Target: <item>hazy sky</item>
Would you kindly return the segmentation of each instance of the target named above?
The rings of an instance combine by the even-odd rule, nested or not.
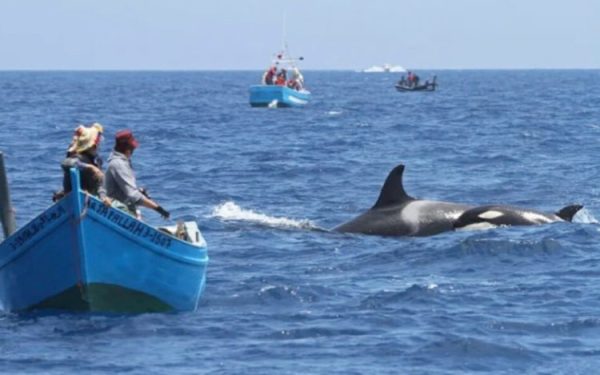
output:
[[[263,69],[269,64],[272,54],[281,47],[284,13],[287,20],[287,39],[292,53],[305,56],[304,69],[358,69],[386,62],[414,68],[600,68],[600,0],[250,0],[0,0],[0,69]]]

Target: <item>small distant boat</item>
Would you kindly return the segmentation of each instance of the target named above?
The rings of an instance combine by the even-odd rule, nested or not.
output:
[[[263,75],[261,84],[251,86],[249,90],[250,95],[249,102],[252,107],[266,107],[270,108],[289,107],[300,107],[306,105],[310,101],[311,93],[305,88],[304,78],[297,65],[297,61],[303,61],[303,57],[294,58],[289,53],[286,38],[286,18],[284,13],[283,26],[283,34],[281,51],[275,54],[270,67]]]
[[[250,87],[250,105],[253,107],[267,107],[271,108],[282,107],[297,107],[306,105],[310,101],[311,93],[304,87],[304,78],[296,64],[297,61],[302,61],[303,57],[295,58],[290,57],[287,53],[287,47],[282,52],[278,53],[273,60],[273,64],[263,76],[263,82],[259,85],[254,85]],[[288,80],[288,74],[291,76]]]
[[[407,71],[406,69],[401,66],[388,64],[387,63],[380,66],[376,65],[365,69],[361,72],[368,73],[406,73]]]
[[[204,288],[208,258],[206,244],[195,222],[181,223],[173,227],[154,228],[120,210],[106,206],[99,200],[80,190],[79,173],[73,169],[70,175],[72,186],[77,188],[14,233],[5,233],[5,240],[0,243],[0,308],[5,311],[25,311],[37,309],[130,313],[165,311],[196,311]]]
[[[401,92],[416,91],[431,91],[429,92],[435,91],[438,85],[436,76],[433,76],[431,81],[427,80],[422,84],[411,84],[407,81],[400,80],[395,86],[396,90]]]

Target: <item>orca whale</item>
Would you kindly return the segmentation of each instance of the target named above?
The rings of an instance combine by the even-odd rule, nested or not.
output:
[[[333,228],[333,231],[349,233],[360,233],[372,235],[393,236],[429,236],[454,229],[454,221],[464,212],[473,206],[447,202],[416,199],[406,193],[403,186],[403,174],[405,166],[401,164],[395,167],[389,174],[382,188],[378,199],[373,207],[350,221]]]
[[[454,225],[455,229],[481,229],[502,226],[529,225],[537,225],[561,221],[571,222],[574,215],[584,206],[577,204],[567,206],[555,213],[545,213],[526,208],[500,205],[490,205],[474,207],[466,211],[455,221]]]

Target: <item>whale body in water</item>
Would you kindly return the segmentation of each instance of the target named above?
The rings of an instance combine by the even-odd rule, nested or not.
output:
[[[453,230],[455,220],[473,206],[455,203],[419,199],[409,196],[405,191],[403,185],[403,174],[405,166],[401,164],[394,168],[389,174],[382,188],[378,199],[374,206],[357,217],[334,228],[334,231],[341,232],[388,236],[427,236]]]
[[[454,225],[455,229],[480,229],[491,228],[501,226],[538,225],[548,223],[563,221],[572,222],[574,215],[584,207],[579,204],[565,206],[565,207],[555,213],[546,213],[526,208],[510,206],[496,205],[490,205],[474,207],[466,211],[455,221]]]

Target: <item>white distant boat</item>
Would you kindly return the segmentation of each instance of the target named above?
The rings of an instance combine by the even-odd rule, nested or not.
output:
[[[389,72],[396,73],[406,73],[407,71],[404,67],[397,65],[386,64],[388,63],[378,66],[377,65],[364,69],[363,72],[368,73],[385,73]]]

